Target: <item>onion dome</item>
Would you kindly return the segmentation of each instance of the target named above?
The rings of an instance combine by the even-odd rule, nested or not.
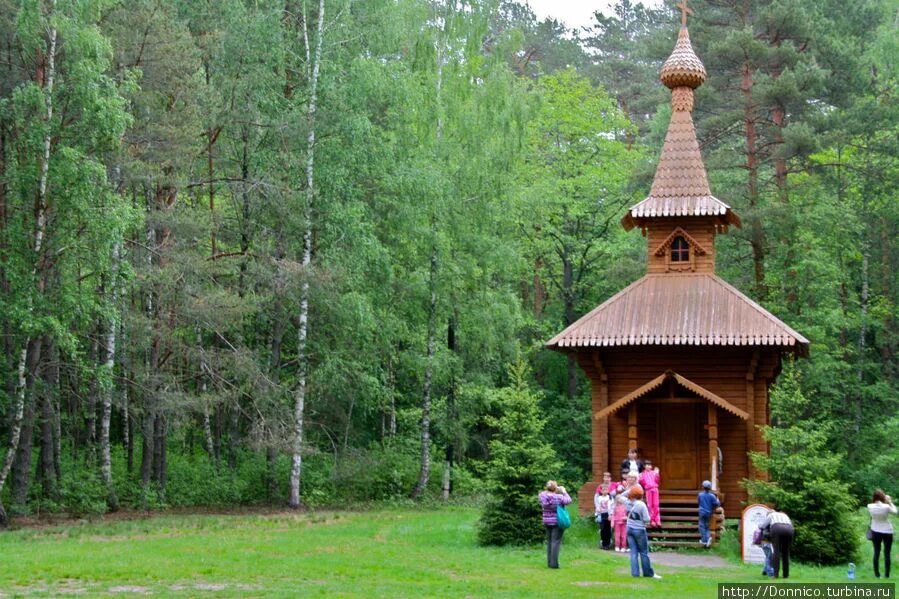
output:
[[[679,32],[677,43],[671,55],[664,64],[660,74],[660,78],[664,85],[670,89],[684,86],[694,89],[698,87],[706,80],[707,76],[704,66],[693,50],[686,26],[682,26]]]
[[[706,70],[693,50],[687,29],[684,24],[680,30],[675,48],[661,70],[660,79],[672,92],[672,114],[650,193],[645,199],[629,209],[622,221],[622,225],[627,230],[657,218],[709,216],[714,217],[717,224],[741,226],[740,219],[728,205],[712,195],[700,150],[692,117],[695,88],[699,87],[706,79]]]

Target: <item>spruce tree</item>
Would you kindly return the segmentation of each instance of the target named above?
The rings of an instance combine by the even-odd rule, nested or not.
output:
[[[528,385],[528,366],[520,360],[509,367],[511,386],[495,390],[494,401],[501,416],[488,418],[488,424],[498,430],[489,446],[491,456],[487,472],[487,487],[490,494],[479,524],[479,542],[486,545],[529,544],[539,542],[544,534],[541,524],[541,511],[537,496],[550,474],[559,467],[553,447],[543,437],[545,422],[538,410],[539,397]]]
[[[838,475],[843,456],[828,449],[829,427],[833,425],[816,417],[817,406],[802,392],[800,371],[791,363],[787,363],[777,386],[772,390],[771,407],[772,425],[764,428],[765,436],[771,446],[770,454],[751,454],[755,465],[768,473],[770,481],[747,481],[747,488],[753,498],[789,515],[795,527],[794,555],[798,560],[831,565],[853,560],[858,550],[858,534],[851,519],[855,506],[849,492],[849,485]]]

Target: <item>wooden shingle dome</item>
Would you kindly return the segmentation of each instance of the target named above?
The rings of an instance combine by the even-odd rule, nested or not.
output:
[[[683,25],[679,32],[678,39],[673,52],[664,64],[660,74],[660,81],[670,89],[683,86],[693,89],[698,88],[707,78],[705,67],[692,48],[687,27]]]

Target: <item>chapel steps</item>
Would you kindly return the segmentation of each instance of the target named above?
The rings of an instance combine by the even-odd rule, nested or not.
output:
[[[676,549],[694,547],[699,547],[700,535],[698,530],[697,491],[672,491],[660,490],[660,504],[661,528],[647,528],[650,544],[656,548],[669,548]],[[719,508],[718,512],[714,514],[710,525],[713,546],[717,541],[724,524],[724,512]],[[719,499],[723,502],[724,498],[723,494],[718,492]]]

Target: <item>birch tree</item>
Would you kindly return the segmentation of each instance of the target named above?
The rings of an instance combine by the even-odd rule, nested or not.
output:
[[[5,267],[16,274],[14,295],[9,305],[17,314],[21,345],[16,366],[9,448],[0,465],[0,491],[15,463],[22,480],[16,484],[27,491],[31,469],[33,414],[31,389],[46,361],[41,351],[45,346],[64,353],[77,364],[81,340],[70,332],[77,330],[79,314],[95,322],[99,308],[92,284],[77,286],[82,268],[100,274],[108,272],[111,246],[110,231],[120,231],[129,218],[116,195],[110,193],[103,158],[118,147],[129,119],[115,81],[110,76],[111,46],[95,27],[98,14],[54,1],[23,3],[17,16],[17,45],[34,77],[20,82],[13,96],[1,106],[21,124],[10,144],[15,158],[6,163],[7,174],[19,173],[12,179],[16,198],[30,198],[15,207],[19,238],[28,240],[27,246],[4,255]],[[44,445],[52,438],[53,428],[44,428],[41,437]],[[29,414],[28,434],[22,439],[23,418]],[[47,446],[44,455],[45,464],[57,450]],[[50,372],[45,378],[53,380],[57,377]],[[97,365],[78,365],[90,370]],[[0,521],[6,516],[0,508]]]
[[[42,294],[47,280],[38,272],[41,261],[46,224],[48,177],[51,150],[53,110],[53,88],[56,75],[57,29],[55,24],[50,24],[46,57],[46,78],[43,85],[44,119],[44,134],[40,162],[40,176],[36,206],[34,233],[32,249],[34,266],[31,273],[31,279],[38,277],[36,292]],[[18,447],[26,401],[26,367],[29,363],[29,350],[32,369],[38,362],[40,350],[40,342],[34,343],[30,333],[26,333],[18,359],[13,420],[8,448],[0,470],[0,494],[3,489],[13,463]],[[27,290],[26,317],[31,318],[33,311],[32,290]],[[0,500],[0,526],[5,526],[7,522],[7,515]],[[56,1],[51,0],[48,18],[55,18]]]
[[[413,499],[419,498],[427,486],[430,475],[431,415],[432,393],[434,370],[434,358],[436,349],[439,263],[438,244],[440,225],[439,201],[431,207],[430,224],[431,247],[430,251],[428,280],[429,300],[427,311],[426,356],[424,380],[421,405],[421,456],[419,477],[412,494]],[[441,154],[445,111],[443,94],[444,78],[444,69],[447,58],[449,36],[452,28],[456,10],[456,0],[445,0],[441,15],[438,11],[435,21],[437,28],[435,47],[436,64],[434,85],[435,119],[433,151],[435,162],[440,162],[443,158]]]
[[[303,422],[307,388],[308,366],[308,357],[306,351],[309,323],[309,278],[313,255],[313,209],[315,197],[314,176],[315,141],[318,83],[321,68],[324,25],[325,19],[325,0],[319,0],[314,55],[310,56],[310,40],[307,14],[304,9],[303,20],[303,39],[306,55],[307,75],[309,82],[309,92],[306,110],[306,124],[308,128],[306,148],[305,176],[305,201],[302,207],[303,215],[303,237],[301,263],[303,278],[301,284],[297,334],[297,359],[299,371],[294,396],[294,421],[291,472],[290,472],[288,505],[296,510],[300,505],[300,495],[303,441]]]
[[[114,389],[112,376],[116,361],[116,339],[119,331],[118,326],[118,311],[119,307],[118,296],[118,276],[120,260],[120,244],[118,240],[113,245],[111,256],[110,291],[110,300],[109,305],[110,315],[108,319],[104,345],[105,353],[105,361],[101,381],[102,406],[101,411],[100,442],[100,450],[101,458],[100,463],[101,477],[107,489],[107,502],[110,510],[115,512],[118,508],[118,500],[113,483],[110,440],[110,426]]]

